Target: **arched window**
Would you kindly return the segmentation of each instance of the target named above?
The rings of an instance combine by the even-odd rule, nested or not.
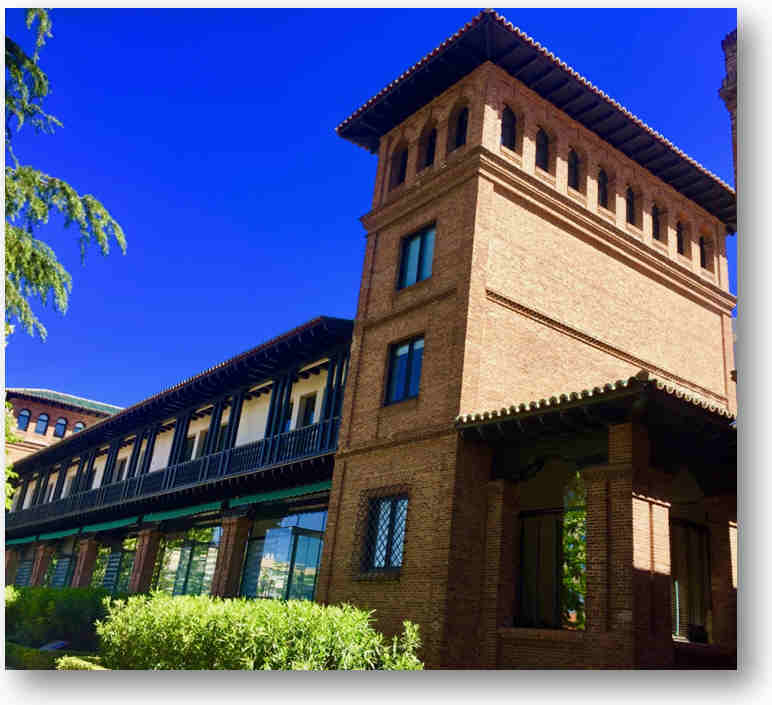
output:
[[[73,429],[73,433],[76,433],[81,431],[85,428],[85,424],[82,422],[78,422],[74,425]]]
[[[547,134],[543,129],[540,128],[536,136],[536,166],[546,171],[549,171],[549,138]]]
[[[636,224],[635,209],[635,195],[632,187],[628,187],[626,191],[626,216],[627,222],[634,225]]]
[[[502,145],[514,151],[516,147],[516,116],[509,107],[505,107],[502,116],[501,143]]]
[[[676,225],[677,251],[680,254],[685,254],[684,232],[684,228],[681,222],[679,220]]]
[[[449,152],[454,150],[466,144],[468,124],[469,111],[468,107],[463,107],[453,114],[450,123],[448,147]]]
[[[605,208],[608,208],[608,177],[604,169],[600,169],[598,176],[598,205]]]
[[[579,158],[575,150],[571,149],[568,156],[568,186],[576,190],[579,190]]]
[[[418,171],[433,165],[434,163],[436,151],[437,129],[434,127],[429,130],[425,131],[419,143],[419,150]]]
[[[57,420],[54,431],[54,436],[61,438],[64,437],[68,423],[66,418],[61,417]]]
[[[22,409],[19,413],[17,423],[17,428],[22,431],[26,431],[27,430],[30,418],[30,411],[27,409]]]
[[[45,413],[41,413],[38,417],[36,425],[35,432],[36,433],[43,435],[46,433],[48,425],[49,420],[49,416]]]
[[[700,266],[703,268],[707,268],[707,249],[705,239],[702,235],[699,239],[699,246]]]
[[[654,240],[660,240],[660,214],[658,206],[655,203],[652,207],[651,216],[652,214],[652,235]]]
[[[390,190],[405,182],[407,170],[408,149],[406,145],[397,148],[393,154],[391,162],[390,183]]]

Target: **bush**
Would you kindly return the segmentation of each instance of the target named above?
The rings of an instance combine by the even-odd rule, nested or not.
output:
[[[59,640],[68,641],[72,649],[89,652],[97,651],[98,642],[94,625],[96,620],[106,615],[105,597],[109,596],[109,592],[101,588],[61,588],[31,587],[17,588],[8,585],[5,592],[6,602],[6,638],[18,644],[37,648],[50,641]]]
[[[90,659],[94,660],[96,657],[92,654],[86,652],[52,651],[44,651],[19,645],[6,640],[5,645],[5,660],[7,669],[37,670],[52,670],[57,668],[57,662],[63,658]]]
[[[56,660],[56,670],[108,670],[96,662],[98,658],[89,659],[72,656],[64,656]]]
[[[169,596],[163,593],[155,593],[149,596],[140,595],[112,603],[108,608],[107,618],[98,622],[96,628],[101,641],[102,663],[109,669],[227,669],[306,670],[361,669],[414,670],[423,668],[416,655],[420,645],[417,626],[405,621],[403,635],[389,643],[372,626],[371,614],[348,605],[326,606],[306,601],[247,600],[243,598],[224,600],[207,596]]]

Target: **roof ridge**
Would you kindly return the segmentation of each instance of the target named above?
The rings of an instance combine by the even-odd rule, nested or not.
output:
[[[78,400],[113,408],[120,410],[125,408],[117,405],[76,395],[71,394],[67,392],[63,392],[46,388],[41,388],[7,387],[5,392],[15,392],[19,393],[32,392],[46,392],[67,397]]]

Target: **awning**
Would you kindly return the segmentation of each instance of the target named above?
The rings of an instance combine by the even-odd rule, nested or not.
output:
[[[160,512],[148,514],[143,517],[143,522],[155,521],[159,521],[196,514],[208,511],[219,510],[222,505],[221,500],[209,503]]]
[[[39,535],[39,540],[59,538],[75,534],[80,531],[80,527],[76,527],[76,528],[54,532],[42,534]]]
[[[82,530],[84,532],[95,532],[102,531],[114,528],[118,528],[136,523],[139,519],[139,516],[136,516],[107,522],[84,526]]]
[[[249,504],[273,501],[288,498],[329,490],[331,487],[331,481],[324,481],[318,483],[300,486],[271,492],[248,495],[230,500],[229,506],[234,507]]]
[[[26,537],[13,539],[6,541],[6,545],[11,545],[28,543],[36,540],[37,536],[30,536]]]

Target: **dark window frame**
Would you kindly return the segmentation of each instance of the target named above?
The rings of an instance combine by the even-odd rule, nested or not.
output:
[[[407,514],[409,507],[409,495],[405,492],[396,494],[375,496],[368,499],[368,503],[361,569],[362,573],[396,573],[402,570],[404,563],[404,553],[407,523]],[[380,508],[383,503],[388,503],[389,507],[388,525],[386,529],[386,543],[383,560],[383,566],[375,565],[379,540],[378,520],[380,513]],[[401,536],[401,550],[398,564],[392,563],[395,535]],[[405,510],[401,526],[396,526],[398,506],[400,501],[405,501]]]
[[[36,420],[35,433],[42,435],[46,435],[50,419],[49,415],[43,411]],[[41,422],[44,421],[44,424],[41,431]]]
[[[54,430],[54,436],[59,438],[63,438],[66,432],[68,421],[66,417],[59,417],[55,425]],[[61,433],[59,433],[60,424],[62,426]]]
[[[609,182],[608,175],[605,169],[601,168],[598,173],[597,186],[598,184],[598,193],[597,202],[599,206],[609,210],[608,201],[608,188]]]
[[[27,431],[29,424],[31,416],[30,410],[25,408],[20,411],[18,415],[17,422],[17,429],[23,431]],[[22,419],[24,419],[24,422],[22,426]]]
[[[651,212],[652,220],[652,236],[654,240],[662,242],[661,233],[661,229],[660,214],[659,207],[655,204],[653,204]]]
[[[407,144],[401,144],[396,148],[392,154],[390,172],[389,190],[393,190],[405,182],[407,175],[407,168],[409,148]]]
[[[517,143],[517,116],[509,106],[505,106],[502,113],[501,132],[501,145],[513,151],[516,151]]]
[[[432,270],[427,276],[420,278],[421,273],[424,268],[427,248],[427,237],[430,231],[433,231],[434,239],[432,246],[432,259],[429,264],[432,269],[434,253],[434,249],[436,245],[436,223],[430,223],[419,230],[408,235],[402,238],[400,242],[400,256],[396,287],[398,291],[409,288],[432,277]],[[407,261],[410,244],[417,238],[420,238],[418,259],[417,264],[416,278],[415,282],[410,283],[406,283],[407,267]]]
[[[419,172],[434,165],[436,154],[437,132],[436,125],[429,128],[427,127],[422,134],[419,144],[419,156],[417,170]]]
[[[544,128],[539,128],[536,135],[535,141],[536,147],[535,166],[550,174],[550,136]]]
[[[627,186],[625,198],[626,202],[626,222],[634,226],[637,226],[636,209],[636,195],[634,190],[631,186]]]
[[[571,148],[568,155],[568,170],[567,181],[569,187],[577,191],[581,191],[580,174],[580,167],[581,161],[578,154],[575,149]]]
[[[701,268],[708,270],[711,268],[708,265],[708,248],[705,236],[700,236],[698,242],[699,250],[700,264]]]
[[[419,376],[418,386],[419,390],[414,395],[410,395],[409,390],[415,356],[415,345],[419,342],[423,343],[422,350],[425,350],[425,335],[422,333],[412,337],[401,340],[390,345],[388,351],[386,381],[383,406],[390,406],[411,399],[419,398],[420,390],[421,377],[423,373],[423,360],[424,352],[421,353],[421,376]],[[391,400],[389,397],[396,359],[396,352],[398,348],[406,344],[409,346],[407,356],[405,375],[405,382],[402,396]]]
[[[462,105],[455,108],[451,115],[447,153],[449,153],[456,150],[466,145],[468,135],[469,119],[469,109],[468,105]]]
[[[676,224],[676,245],[677,253],[681,255],[686,255],[685,246],[685,229],[683,223],[679,220]]]

